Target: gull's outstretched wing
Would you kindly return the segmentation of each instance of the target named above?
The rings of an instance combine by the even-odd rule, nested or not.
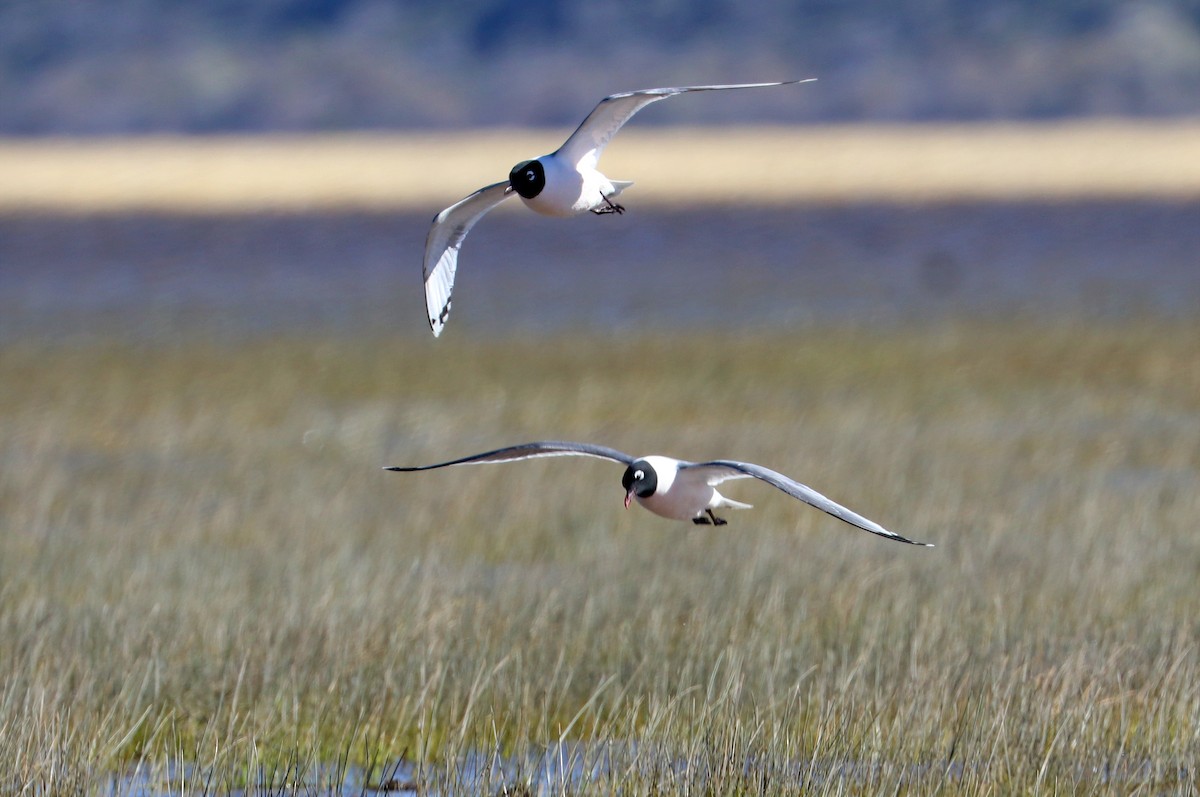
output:
[[[701,463],[684,463],[679,466],[681,471],[697,472],[704,475],[709,485],[715,485],[729,479],[753,477],[772,485],[782,491],[815,507],[853,526],[894,541],[933,548],[931,543],[916,542],[893,532],[835,502],[809,487],[770,469],[751,463],[727,460],[718,460]]]
[[[585,443],[565,441],[537,441],[507,447],[432,465],[405,467],[394,466],[383,468],[390,471],[408,472],[428,470],[457,465],[507,462],[542,457],[565,456],[587,456],[611,460],[628,466],[633,463],[634,458],[622,452],[607,447]]]
[[[642,108],[651,103],[679,94],[692,92],[767,87],[808,82],[816,79],[762,83],[657,88],[613,94],[601,101],[555,154],[580,168],[595,168],[605,146],[625,123]]]
[[[512,193],[509,181],[504,181],[487,186],[442,211],[435,216],[426,240],[423,271],[428,321],[434,336],[439,336],[448,318],[459,249],[468,232],[480,218]]]

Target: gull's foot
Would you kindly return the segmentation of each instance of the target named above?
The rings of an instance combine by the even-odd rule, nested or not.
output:
[[[711,521],[714,526],[719,526],[726,525],[727,521],[723,519],[716,516],[711,509],[705,509],[706,512]]]
[[[614,213],[619,215],[624,213],[625,209],[622,205],[614,203],[608,197],[601,192],[601,196],[605,203],[605,207],[592,209],[592,213],[599,215],[605,215]]]
[[[709,518],[704,516],[699,516],[692,518],[692,522],[696,525],[711,525],[711,522]]]

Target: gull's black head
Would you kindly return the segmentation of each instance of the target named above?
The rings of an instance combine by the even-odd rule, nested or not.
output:
[[[653,467],[645,460],[637,460],[627,468],[622,477],[622,485],[627,493],[627,497],[635,495],[640,498],[646,498],[652,496],[656,491],[658,484],[657,474]]]
[[[539,195],[545,186],[545,173],[543,165],[537,160],[519,162],[510,172],[509,177],[510,185],[522,198],[531,199]]]

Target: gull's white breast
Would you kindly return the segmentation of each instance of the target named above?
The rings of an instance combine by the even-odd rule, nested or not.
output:
[[[521,198],[526,206],[538,213],[551,216],[568,217],[590,210],[604,204],[603,196],[612,196],[617,192],[611,181],[595,169],[587,169],[582,173],[560,159],[552,156],[545,156],[540,158],[545,174],[545,185],[540,193],[531,199]]]
[[[708,506],[714,495],[715,490],[703,480],[685,477],[679,479],[678,460],[660,456],[649,456],[642,458],[654,468],[658,482],[656,492],[647,498],[635,498],[643,507],[656,514],[670,519],[685,520],[695,517]]]

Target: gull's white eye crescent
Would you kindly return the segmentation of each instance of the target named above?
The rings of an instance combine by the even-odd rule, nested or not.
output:
[[[526,174],[526,178],[532,182],[535,178],[535,174],[532,170],[528,170],[525,174]]]
[[[645,475],[643,471],[639,470],[634,472],[634,479],[639,480],[643,479]]]

